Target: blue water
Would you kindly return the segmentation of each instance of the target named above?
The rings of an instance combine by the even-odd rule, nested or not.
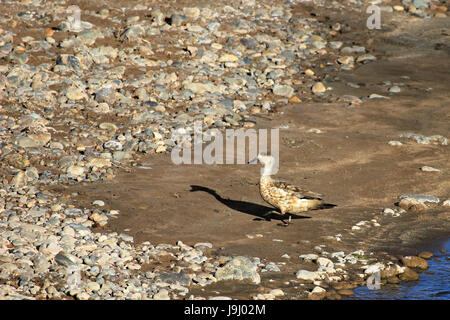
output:
[[[355,299],[362,300],[450,300],[450,238],[430,250],[434,255],[432,258],[427,260],[429,265],[428,271],[433,271],[435,274],[419,273],[420,281],[403,282],[399,284],[392,284],[382,285],[380,290],[371,290],[366,287],[360,287],[354,290],[355,295]],[[445,249],[446,253],[439,252],[441,249]],[[436,258],[440,261],[435,261]]]

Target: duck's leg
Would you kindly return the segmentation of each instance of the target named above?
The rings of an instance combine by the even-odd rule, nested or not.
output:
[[[281,214],[279,212],[275,210],[270,210],[272,211],[269,211],[263,214],[262,217],[269,221],[270,221],[270,215],[274,214],[279,215]]]
[[[290,216],[287,223],[284,219],[280,221],[284,222],[283,223],[283,226],[286,227],[290,225],[291,223],[292,225],[291,221]]]
[[[289,215],[288,221],[287,223],[284,219],[280,220],[284,223],[285,228],[286,227],[290,224],[292,224],[291,219],[291,215]],[[284,216],[286,213],[286,211],[285,210],[281,210],[282,215]]]

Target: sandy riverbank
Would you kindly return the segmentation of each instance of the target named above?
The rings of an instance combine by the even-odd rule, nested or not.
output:
[[[221,297],[244,299],[337,299],[352,295],[351,289],[364,284],[380,264],[387,269],[383,281],[394,281],[415,277],[417,273],[404,269],[403,256],[417,256],[425,243],[450,234],[450,208],[442,203],[450,198],[449,103],[449,18],[442,17],[442,9],[429,8],[432,19],[424,19],[403,11],[382,12],[382,30],[367,30],[363,6],[316,6],[302,2],[255,7],[244,1],[235,8],[221,6],[209,10],[192,9],[183,17],[161,4],[161,11],[150,10],[142,3],[122,11],[119,7],[132,5],[122,0],[112,8],[82,2],[82,17],[94,25],[93,31],[77,36],[40,16],[39,27],[30,32],[33,16],[14,7],[18,22],[2,20],[3,31],[14,27],[26,41],[5,34],[5,41],[13,40],[1,72],[5,75],[3,101],[4,150],[2,164],[4,208],[1,212],[0,287],[10,296],[39,298],[186,299]],[[258,191],[259,167],[248,165],[173,165],[170,156],[170,134],[175,126],[190,125],[195,116],[216,128],[280,128],[280,164],[279,177],[324,195],[325,200],[338,206],[293,217],[293,225],[282,227],[279,216],[263,217],[271,208],[261,199]],[[416,209],[397,205],[404,193],[439,197],[439,203],[416,204]],[[82,271],[82,286],[71,290],[64,287],[68,268],[77,265]],[[28,87],[20,72],[9,70],[21,62],[33,76]],[[319,82],[329,89],[313,94],[311,87]],[[34,42],[46,32],[46,43]],[[34,70],[34,64],[45,70],[45,76]],[[242,16],[255,24],[245,24]]]

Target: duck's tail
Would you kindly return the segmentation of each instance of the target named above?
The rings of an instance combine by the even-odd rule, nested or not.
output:
[[[302,199],[307,210],[312,210],[329,209],[337,206],[338,205],[326,203],[321,199]]]

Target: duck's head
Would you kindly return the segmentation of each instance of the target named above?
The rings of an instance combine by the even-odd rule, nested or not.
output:
[[[248,162],[249,164],[253,164],[259,161],[261,164],[266,165],[270,164],[274,162],[274,157],[270,155],[268,155],[264,153],[259,153],[254,159]]]
[[[259,161],[264,167],[262,171],[262,175],[268,175],[275,174],[277,170],[276,162],[274,157],[270,155],[268,155],[264,153],[259,153],[257,157],[247,163],[252,164],[253,164]]]

